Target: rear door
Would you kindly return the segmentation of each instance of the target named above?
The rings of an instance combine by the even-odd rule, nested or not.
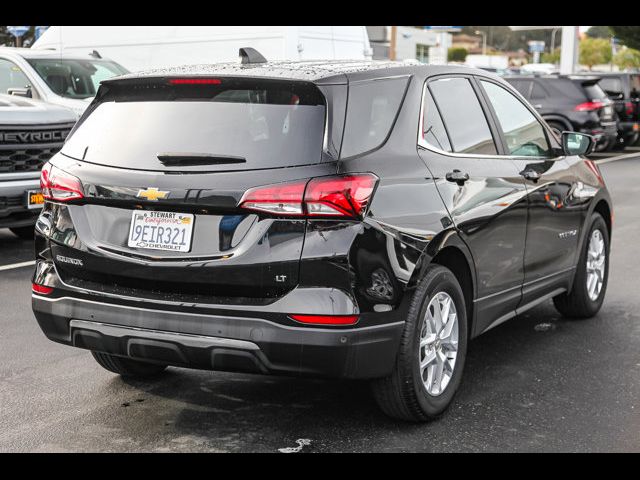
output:
[[[510,159],[500,156],[502,146],[496,144],[494,125],[486,115],[473,78],[469,76],[448,76],[435,78],[427,82],[424,92],[422,131],[420,155],[429,169],[447,208],[462,238],[469,247],[475,263],[477,288],[475,333],[479,332],[510,317],[520,301],[522,283],[524,279],[523,260],[525,243],[527,208],[525,186],[516,166]],[[468,176],[468,180],[456,182],[446,179],[455,173]]]
[[[582,209],[574,204],[573,193],[576,187],[569,163],[562,157],[556,157],[553,147],[558,145],[551,138],[541,122],[524,102],[499,83],[482,78],[479,82],[499,126],[506,155],[510,157],[517,167],[519,174],[526,184],[529,210],[526,232],[526,243],[524,261],[523,305],[539,300],[565,286],[576,260],[579,233],[582,222]]]
[[[326,119],[325,98],[312,83],[221,78],[208,83],[188,78],[172,84],[170,79],[152,79],[133,85],[110,83],[85,115],[53,164],[81,180],[86,196],[80,204],[54,206],[52,219],[54,260],[64,282],[138,296],[149,292],[169,298],[195,296],[274,298],[296,286],[304,236],[305,220],[277,219],[263,214],[236,208],[242,196],[249,188],[335,173],[335,163],[324,161],[323,144]]]

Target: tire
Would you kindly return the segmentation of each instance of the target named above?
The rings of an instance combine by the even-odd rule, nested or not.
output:
[[[548,126],[553,129],[558,130],[560,134],[564,131],[567,131],[567,127],[562,123],[557,121],[551,120],[547,122]],[[573,130],[572,128],[568,130]]]
[[[442,266],[433,265],[419,284],[411,301],[393,371],[388,377],[373,380],[371,384],[374,397],[382,411],[393,418],[415,422],[421,422],[433,419],[443,413],[450,404],[460,383],[465,360],[468,340],[466,310],[463,292],[456,278],[450,270]],[[427,309],[432,307],[432,303],[444,298],[446,294],[455,307],[457,318],[457,354],[450,377],[440,392],[430,392],[423,379],[420,362],[427,353],[426,347],[420,347],[421,334],[425,334]],[[430,351],[437,355],[446,353],[451,346],[445,350],[444,339],[441,346],[438,340],[438,347]],[[429,367],[423,373],[429,379]]]
[[[607,287],[609,268],[609,234],[604,220],[599,213],[593,213],[591,217],[587,232],[577,265],[573,283],[570,293],[564,293],[552,299],[556,308],[564,317],[578,319],[592,317],[597,314],[603,303]],[[603,281],[595,299],[590,294],[587,284],[588,279],[587,262],[591,240],[597,230],[603,242],[604,265],[603,272],[595,272]]]
[[[10,227],[9,230],[14,234],[22,239],[33,239],[34,237],[34,226],[27,226],[23,227]]]
[[[107,370],[125,377],[133,377],[144,378],[159,375],[166,369],[167,365],[156,364],[135,360],[128,358],[113,355],[101,352],[92,351],[91,352],[97,363]]]

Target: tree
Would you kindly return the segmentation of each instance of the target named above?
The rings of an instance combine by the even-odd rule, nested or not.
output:
[[[623,44],[630,48],[640,50],[640,26],[610,26],[610,28],[616,38]]]
[[[590,71],[594,65],[605,64],[609,63],[611,60],[611,45],[609,40],[598,38],[585,38],[580,42],[579,49],[579,62],[584,65],[588,66]]]
[[[629,69],[640,68],[640,51],[634,49],[628,48],[624,48],[619,50],[613,58],[613,63],[617,66],[622,70]]]
[[[555,48],[553,52],[549,53],[543,53],[541,57],[542,64],[543,63],[547,63],[558,64],[560,61],[560,55],[561,49],[558,47],[559,48]]]
[[[451,61],[458,62],[464,62],[468,54],[467,49],[460,47],[453,47],[448,49],[448,61],[453,62]]]
[[[608,39],[613,36],[609,26],[592,26],[586,31],[586,35],[591,38],[604,38]]]

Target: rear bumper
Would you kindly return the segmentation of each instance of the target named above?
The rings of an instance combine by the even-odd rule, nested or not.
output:
[[[173,365],[192,368],[274,374],[287,374],[345,378],[374,378],[388,375],[393,366],[403,326],[402,321],[363,327],[333,329],[282,325],[257,316],[242,316],[240,311],[212,314],[164,310],[159,305],[155,308],[144,308],[72,297],[49,298],[34,294],[32,298],[33,311],[42,330],[49,339],[72,346]]]

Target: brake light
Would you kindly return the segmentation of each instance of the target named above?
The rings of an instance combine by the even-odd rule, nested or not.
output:
[[[632,102],[625,102],[625,107],[627,116],[628,115],[632,115],[634,110]]]
[[[41,170],[40,185],[45,199],[62,202],[81,199],[84,197],[82,184],[78,178],[65,172],[48,162]]]
[[[239,204],[240,208],[262,211],[280,215],[300,216],[304,214],[303,206],[304,190],[308,180],[299,181],[266,186],[253,188],[245,192]]]
[[[357,315],[305,315],[293,314],[288,316],[298,322],[306,324],[325,325],[353,325],[358,322],[359,316]]]
[[[220,79],[204,78],[175,78],[167,80],[170,85],[219,85],[222,83]]]
[[[604,107],[605,105],[603,102],[595,100],[596,101],[591,101],[582,103],[577,105],[574,109],[576,111],[594,111]]]
[[[41,285],[34,283],[32,283],[32,290],[35,294],[36,293],[44,295],[47,295],[53,292],[53,288]]]
[[[369,173],[334,176],[318,177],[307,180],[298,181],[252,188],[245,193],[239,203],[240,208],[262,211],[278,215],[291,216],[324,217],[341,217],[358,218],[362,217],[371,199],[378,177]]]

